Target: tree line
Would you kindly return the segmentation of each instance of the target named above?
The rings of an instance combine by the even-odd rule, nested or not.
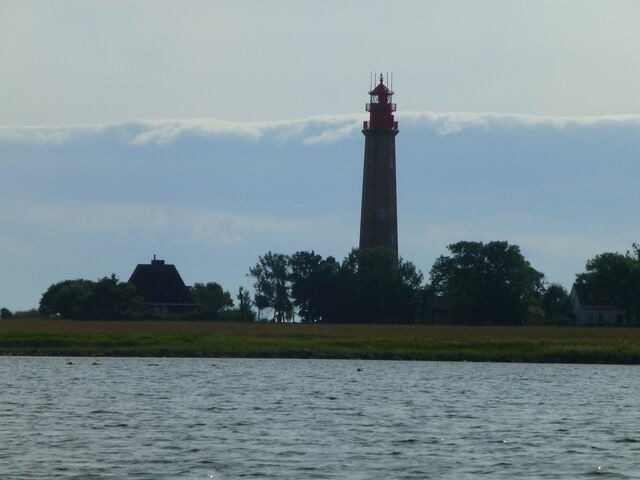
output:
[[[535,270],[522,255],[518,246],[496,241],[487,243],[477,242],[459,242],[448,246],[450,254],[440,256],[435,262],[429,274],[429,282],[425,283],[423,274],[410,262],[396,257],[392,250],[383,248],[352,251],[341,263],[331,257],[323,258],[314,252],[300,251],[290,255],[268,253],[260,257],[258,262],[249,272],[254,279],[254,303],[258,309],[258,319],[264,319],[263,310],[271,321],[280,322],[291,318],[295,311],[302,322],[350,323],[409,323],[424,322],[508,324],[523,322],[533,306],[538,306],[549,318],[557,313],[568,313],[568,293],[558,284],[544,285],[544,274]]]
[[[397,258],[391,249],[379,249],[353,250],[341,263],[331,256],[324,258],[313,251],[299,251],[291,255],[269,252],[259,258],[258,263],[250,269],[249,275],[254,278],[254,302],[258,312],[258,319],[266,319],[276,322],[291,320],[295,311],[302,322],[359,323],[389,322],[394,323],[416,320],[420,311],[422,275],[412,263]]]
[[[399,258],[389,249],[354,250],[340,263],[332,257],[325,258],[311,251],[300,251],[290,255],[267,252],[248,273],[254,280],[254,303],[258,310],[258,319],[279,322],[292,319],[296,312],[301,322],[350,323],[417,323],[496,324],[548,323],[570,324],[574,321],[569,293],[561,284],[546,282],[544,274],[531,266],[517,246],[504,241],[477,242],[462,241],[447,246],[448,254],[438,257],[431,268],[427,282],[423,282],[424,276],[412,263]],[[632,319],[640,320],[640,246],[635,244],[626,254],[605,252],[587,261],[585,272],[576,275],[576,283],[588,286],[589,298],[582,300],[593,304],[608,305],[625,309]]]
[[[61,281],[50,286],[41,297],[38,310],[44,316],[78,320],[126,320],[147,318],[153,316],[152,311],[134,285],[119,280],[115,275],[94,281],[82,279]],[[199,320],[218,320],[253,321],[256,314],[252,311],[250,293],[241,286],[236,297],[239,306],[235,307],[231,294],[216,282],[195,283],[190,290],[195,303],[194,309],[183,313],[164,315],[171,318]]]
[[[253,295],[241,286],[235,298],[217,282],[197,283],[190,289],[196,309],[174,317],[188,319],[262,321],[283,322],[297,320],[310,323],[407,323],[518,324],[525,322],[571,323],[571,306],[568,292],[559,284],[546,282],[544,274],[536,270],[523,256],[518,246],[504,241],[477,242],[463,241],[449,245],[447,254],[438,257],[429,272],[428,279],[410,262],[398,257],[389,249],[381,248],[351,251],[341,262],[330,256],[325,258],[313,251],[300,251],[290,254],[266,252],[246,275],[253,279]],[[128,319],[149,317],[150,310],[134,287],[113,275],[96,280],[67,280],[51,285],[40,299],[39,312],[44,315],[75,319]],[[587,261],[585,271],[576,275],[576,283],[588,286],[590,303],[622,307],[635,319],[640,318],[640,246],[636,244],[625,253],[604,252]],[[12,313],[4,307],[1,318],[9,318]]]

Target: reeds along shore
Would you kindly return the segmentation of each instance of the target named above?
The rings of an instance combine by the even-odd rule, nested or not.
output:
[[[163,321],[77,321],[30,319],[0,321],[0,353],[5,355],[118,356],[250,357],[398,359],[427,360],[639,364],[640,360],[640,328],[594,328],[519,326],[502,327],[486,326],[319,324],[275,324]]]

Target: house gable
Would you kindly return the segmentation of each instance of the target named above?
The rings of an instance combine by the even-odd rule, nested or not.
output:
[[[181,311],[192,309],[195,305],[194,301],[188,288],[183,281],[175,266],[171,264],[166,264],[164,260],[155,259],[155,255],[150,264],[138,264],[127,282],[134,285],[146,303],[154,309],[154,312]]]

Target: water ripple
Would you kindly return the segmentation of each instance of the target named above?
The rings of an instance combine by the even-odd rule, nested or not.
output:
[[[0,444],[0,479],[62,479],[231,479],[262,478],[285,479],[474,479],[480,477],[500,479],[577,478],[640,478],[636,459],[640,448],[640,381],[634,368],[613,366],[541,365],[313,360],[274,360],[216,359],[214,368],[207,359],[140,359],[104,358],[95,366],[95,359],[24,358],[0,357],[0,412],[3,440]]]

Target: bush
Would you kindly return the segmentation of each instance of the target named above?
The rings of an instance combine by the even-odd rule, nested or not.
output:
[[[134,286],[127,283],[122,283],[113,275],[109,277],[104,277],[96,282],[82,279],[61,281],[50,286],[42,296],[39,307],[39,311],[42,315],[51,316],[59,316],[68,319],[95,319],[99,320],[116,319],[126,319],[135,318],[143,312],[143,301]]]

